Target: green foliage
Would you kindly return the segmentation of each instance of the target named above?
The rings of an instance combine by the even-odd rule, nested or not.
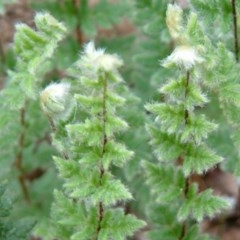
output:
[[[119,23],[123,15],[126,16],[129,9],[130,4],[126,1],[117,2],[113,4],[105,0],[101,0],[92,5],[88,0],[82,1],[80,5],[76,1],[72,1],[64,0],[59,5],[57,0],[55,0],[50,2],[46,1],[42,1],[37,3],[34,1],[32,1],[33,6],[38,10],[42,10],[43,9],[49,11],[54,16],[59,19],[60,18],[65,22],[67,26],[69,31],[73,31],[77,26],[81,32],[89,38],[92,38],[97,35],[98,28],[105,28],[107,29],[113,26],[114,24]]]
[[[101,232],[99,236],[99,239],[104,240],[111,239],[113,235],[116,240],[123,240],[126,238],[123,236],[130,236],[134,232],[143,226],[143,222],[139,221],[136,221],[136,218],[132,215],[125,215],[122,209],[119,209],[115,210],[110,210],[106,212],[101,225]]]
[[[133,214],[146,220],[151,228],[146,235],[150,240],[206,240],[211,238],[202,233],[199,226],[205,218],[217,217],[228,205],[227,201],[213,194],[211,189],[199,190],[194,178],[200,177],[217,165],[238,175],[240,171],[239,106],[239,66],[234,45],[232,2],[225,0],[215,0],[210,3],[206,0],[191,0],[187,6],[168,5],[169,0],[106,1],[68,0],[54,1],[28,1],[34,8],[41,11],[34,18],[34,28],[21,24],[17,24],[13,43],[2,58],[1,72],[7,75],[6,84],[0,94],[0,136],[1,162],[0,179],[10,179],[6,191],[4,186],[0,186],[0,239],[7,240],[27,239],[30,235],[39,236],[43,239],[84,240],[130,239],[132,235],[146,224]],[[93,37],[97,45],[106,47],[111,54],[107,54],[103,49],[96,50],[93,43],[83,43]],[[0,14],[4,13],[5,4],[14,1],[1,1]],[[11,196],[13,192],[16,200],[12,209]],[[236,2],[238,21],[240,5]],[[29,216],[37,220],[36,227]],[[78,51],[84,46],[79,59]],[[48,133],[50,123],[52,134]],[[65,23],[58,22],[54,17]],[[51,203],[51,218],[49,215]]]
[[[0,187],[0,238],[3,240],[24,240],[28,238],[30,234],[31,229],[34,227],[35,223],[33,220],[29,219],[22,219],[15,221],[9,219],[9,215],[11,214],[13,201],[11,200],[7,194],[5,194],[6,188],[6,184],[1,184]]]
[[[34,31],[29,27],[23,24],[16,25],[16,31],[14,42],[14,50],[17,56],[16,70],[9,73],[11,81],[8,87],[1,92],[2,97],[6,99],[4,105],[14,110],[23,108],[25,101],[29,99],[36,100],[39,89],[39,83],[48,69],[49,60],[50,60],[58,43],[63,37],[66,30],[65,27],[50,15],[44,13],[36,14],[35,21],[38,31]],[[19,88],[15,87],[19,84]]]
[[[154,89],[159,86],[159,82],[162,82],[164,78],[163,76],[167,76],[168,72],[163,69],[159,69],[158,64],[159,59],[163,58],[167,55],[171,48],[170,38],[166,28],[165,17],[167,6],[168,1],[166,0],[158,1],[150,0],[148,1],[135,1],[136,7],[136,13],[135,20],[136,24],[142,31],[141,35],[137,36],[135,43],[135,53],[133,57],[134,68],[135,70],[132,74],[131,78],[134,79],[134,84],[136,88],[138,95],[142,98],[144,102],[153,96]]]
[[[191,4],[193,7],[197,12],[206,32],[211,38],[214,41],[218,40],[223,41],[227,43],[228,41],[232,39],[230,29],[232,29],[232,9],[231,4],[229,1],[225,0],[214,0],[211,5],[207,0],[191,0]],[[219,34],[219,29],[221,32],[221,34]]]
[[[154,224],[152,230],[147,233],[150,239],[156,240],[162,238],[169,240],[178,239],[181,231],[181,225],[176,219],[176,206],[173,204],[170,208],[165,205],[157,205],[152,202],[152,206],[148,209],[148,216]]]
[[[16,24],[16,31],[13,46],[14,53],[17,56],[15,68],[9,71],[6,85],[0,94],[1,103],[0,124],[0,146],[3,151],[1,151],[1,164],[3,167],[1,173],[1,179],[10,179],[8,188],[12,191],[16,193],[17,199],[13,213],[9,218],[14,219],[18,217],[30,216],[38,218],[38,223],[42,224],[49,211],[50,205],[50,201],[44,201],[44,199],[52,199],[53,186],[56,186],[57,182],[54,176],[56,173],[52,170],[53,164],[49,161],[49,157],[56,152],[48,145],[48,127],[46,119],[41,112],[38,97],[43,84],[45,75],[50,70],[52,57],[57,46],[64,36],[66,31],[65,26],[47,13],[40,13],[35,16],[36,31],[24,24]],[[20,222],[19,227],[24,223]],[[19,235],[16,239],[21,239]]]
[[[173,208],[172,220],[176,222],[175,215],[180,225],[168,226],[167,231],[163,233],[164,239],[191,239],[192,233],[198,230],[190,220],[191,219],[201,222],[206,216],[211,217],[228,207],[226,201],[219,197],[213,195],[211,190],[206,190],[200,193],[195,185],[191,180],[191,175],[196,174],[201,175],[212,168],[223,160],[213,149],[209,148],[205,142],[211,132],[216,129],[217,125],[208,120],[204,114],[199,115],[195,109],[204,107],[209,100],[203,92],[201,81],[201,70],[205,60],[201,57],[200,53],[206,51],[204,48],[205,41],[201,42],[204,36],[198,36],[195,41],[194,37],[202,32],[197,22],[195,13],[191,13],[187,22],[187,30],[180,34],[179,30],[184,23],[181,9],[175,5],[169,5],[167,12],[167,21],[170,33],[176,40],[177,45],[173,53],[162,62],[162,66],[176,69],[180,77],[171,79],[161,86],[159,92],[163,95],[164,103],[157,102],[146,104],[145,107],[155,118],[154,122],[147,125],[147,129],[151,137],[150,141],[159,163],[144,163],[143,166],[145,170],[148,184],[154,197],[160,205],[164,206],[171,203],[170,208]],[[155,231],[161,236],[161,230],[152,230],[152,236],[153,240],[156,236]],[[152,213],[151,218],[153,222],[157,222],[158,220]],[[194,26],[198,26],[195,33],[191,30]],[[170,229],[173,231],[172,237],[169,231]],[[163,223],[157,224],[161,228]],[[177,230],[173,228],[179,226]],[[183,231],[178,229],[186,229]]]
[[[123,81],[117,70],[122,64],[122,60],[115,55],[105,54],[103,49],[96,50],[92,42],[86,45],[79,61],[75,65],[75,71],[71,70],[75,74],[75,80],[78,87],[75,96],[77,107],[81,113],[82,117],[71,122],[66,123],[67,139],[69,146],[63,150],[66,159],[55,157],[55,162],[60,174],[65,180],[64,187],[64,195],[70,199],[63,201],[67,204],[77,204],[82,205],[85,209],[82,215],[87,225],[79,229],[74,225],[71,234],[71,239],[93,239],[91,238],[104,239],[123,239],[131,235],[145,223],[132,216],[123,214],[123,211],[113,206],[120,202],[132,199],[132,195],[122,182],[114,177],[110,171],[112,165],[123,166],[125,162],[129,160],[133,154],[122,144],[117,143],[117,134],[122,131],[127,129],[128,125],[124,120],[117,116],[117,109],[125,103],[124,98],[118,95],[118,87]],[[62,209],[63,194],[58,194],[53,209],[53,221],[61,224],[56,229],[54,237],[58,237],[58,228],[64,223],[55,218]],[[58,141],[65,141],[65,135],[59,132]],[[57,120],[56,128],[61,127]],[[62,111],[67,111],[68,105]],[[41,95],[45,95],[45,89]],[[48,94],[54,94],[54,90]],[[92,62],[97,63],[92,66]],[[82,77],[79,79],[79,73]],[[67,98],[71,97],[66,94]],[[49,99],[53,99],[50,95]],[[68,212],[68,206],[66,210]]]
[[[224,1],[215,1],[217,6],[212,12],[211,6],[205,1],[195,1],[191,1],[194,8],[201,17],[204,13],[203,25],[206,29],[205,30],[208,39],[205,44],[207,50],[206,55],[206,66],[203,71],[204,79],[204,83],[217,97],[219,101],[212,101],[212,109],[216,108],[217,114],[217,121],[222,125],[219,127],[220,133],[213,134],[211,140],[216,145],[226,146],[224,147],[217,147],[219,152],[222,155],[227,158],[228,161],[224,163],[226,169],[238,175],[239,173],[239,167],[238,160],[239,156],[233,145],[236,138],[234,137],[235,133],[239,128],[239,117],[238,113],[239,101],[239,66],[236,62],[236,53],[234,57],[233,50],[234,36],[234,32],[229,30],[232,29],[232,11],[230,2]],[[207,28],[206,21],[217,22],[215,29]],[[224,140],[219,143],[219,136],[224,134],[226,136]],[[226,141],[227,136],[233,136],[233,138]],[[210,20],[212,16],[215,20]],[[230,22],[225,22],[228,18]],[[219,34],[220,30],[224,34]],[[237,9],[240,6],[236,5]]]
[[[176,171],[173,166],[169,165],[165,167],[161,165],[158,166],[154,164],[150,163],[144,162],[144,166],[143,166],[146,171],[146,177],[147,179],[146,183],[151,186],[152,194],[157,195],[156,201],[160,203],[163,202],[171,202],[173,201],[182,195],[182,190],[185,186],[185,183],[183,174],[181,170],[179,169]]]
[[[180,208],[178,212],[178,216],[179,221],[183,221],[189,219],[189,217],[195,218],[198,222],[202,221],[205,216],[213,217],[216,213],[219,213],[222,209],[226,208],[226,202],[225,200],[220,198],[220,197],[213,196],[212,191],[209,189],[205,191],[198,194],[195,186],[191,185],[189,190],[188,191],[186,200]]]

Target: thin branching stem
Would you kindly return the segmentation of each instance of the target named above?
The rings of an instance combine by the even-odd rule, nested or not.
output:
[[[186,78],[185,91],[184,96],[185,94],[185,99],[187,98],[188,90],[189,83],[190,79],[190,73],[191,72],[187,71]],[[189,113],[188,109],[185,108],[185,112],[184,119],[185,125],[187,125],[189,120]]]
[[[187,220],[185,220],[182,224],[181,233],[179,239],[180,240],[181,240],[185,237],[187,230]],[[190,79],[190,71],[187,71],[186,75],[185,90],[184,95],[186,100],[188,92],[188,88]],[[184,198],[186,199],[188,195],[190,182],[190,177],[186,177],[185,182],[184,194]],[[186,107],[184,113],[184,119],[185,127],[189,122],[189,111]]]
[[[48,120],[51,127],[52,132],[56,134],[57,130],[56,126],[52,118],[48,115],[47,116]],[[66,151],[62,151],[61,154],[62,158],[66,160],[70,159],[69,158],[68,153],[67,155]]]
[[[103,79],[103,93],[102,106],[103,104],[102,112],[103,130],[102,150],[102,157],[104,156],[106,149],[106,145],[108,141],[108,138],[106,132],[107,110],[106,107],[107,85],[107,76],[105,75]],[[99,232],[101,231],[101,223],[103,219],[104,215],[104,206],[103,202],[99,202],[98,209],[98,223],[97,234],[97,238],[95,239],[98,239]],[[100,168],[99,166],[100,176],[100,185],[105,172],[105,170],[103,166],[102,162],[100,162]]]
[[[6,60],[6,58],[3,45],[2,37],[0,37],[0,57],[2,65],[4,65]]]
[[[26,108],[27,102],[25,101],[24,107],[21,108],[20,113],[20,114],[21,134],[20,134],[18,142],[18,147],[19,149],[15,157],[14,165],[18,170],[20,172],[20,176],[18,178],[24,198],[25,201],[29,203],[30,203],[30,198],[28,188],[27,189],[25,178],[24,179],[25,172],[22,164],[23,160],[23,153],[25,142],[26,123],[25,118],[26,112]]]
[[[81,23],[80,21],[78,11],[80,10],[78,10],[81,3],[80,0],[72,0],[72,3],[74,7],[75,12],[75,16],[77,20],[77,24],[75,28],[75,33],[77,41],[80,46],[82,46],[82,45],[84,41],[83,33],[81,29]]]
[[[239,54],[238,36],[237,25],[238,25],[237,22],[236,4],[236,0],[233,0],[231,1],[232,5],[232,9],[233,23],[234,39],[235,56],[236,63],[237,62],[239,61],[238,53]],[[238,190],[238,201],[237,199],[236,209],[238,213],[239,216],[240,214],[240,187]]]
[[[185,236],[187,231],[187,220],[185,220],[182,225],[181,232],[179,239],[180,240],[184,239]],[[185,180],[185,187],[184,192],[184,196],[186,199],[189,191],[190,179],[188,176]]]
[[[232,0],[231,3],[232,1],[232,12],[233,20],[234,36],[234,41],[235,53],[235,57],[237,63],[239,59],[238,55],[239,53],[238,37],[237,24],[237,20],[236,5],[236,0]]]

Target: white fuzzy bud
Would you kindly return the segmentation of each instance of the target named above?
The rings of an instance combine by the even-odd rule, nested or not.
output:
[[[176,4],[169,4],[167,9],[166,16],[166,23],[168,27],[170,34],[174,40],[180,37],[181,36],[183,27],[182,26],[182,21],[183,10]]]
[[[177,46],[170,56],[167,57],[162,63],[163,66],[167,68],[173,66],[178,66],[188,71],[189,70],[197,64],[202,63],[204,60],[198,53],[196,49],[192,47],[186,46],[179,46],[178,48]]]
[[[114,71],[123,65],[123,62],[117,55],[113,54],[106,54],[104,49],[95,49],[94,42],[93,43],[92,41],[85,45],[84,50],[81,56],[81,60],[78,63],[78,65],[81,69],[84,75],[90,77],[94,77],[98,74],[99,70],[101,70],[105,72],[109,72]]]
[[[73,99],[70,92],[70,84],[66,83],[52,83],[43,90],[40,95],[41,108],[47,116],[53,119],[54,121],[59,120],[65,120],[68,118],[72,111],[73,107]]]

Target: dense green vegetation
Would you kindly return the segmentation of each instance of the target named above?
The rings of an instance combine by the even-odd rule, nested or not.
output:
[[[237,177],[240,173],[239,157],[240,103],[240,79],[238,39],[240,6],[239,2],[224,0],[192,0],[184,5],[185,1],[179,1],[180,6],[167,0],[108,1],[68,0],[54,1],[28,1],[28,6],[36,12],[33,27],[20,23],[16,24],[13,44],[1,52],[1,76],[6,79],[0,94],[0,240],[27,239],[36,235],[42,239],[85,240],[111,240],[137,239],[136,234],[144,235],[146,239],[179,240],[214,239],[201,231],[200,226],[207,219],[227,215],[229,210],[240,206],[231,203],[223,196],[216,196],[210,187],[200,188],[199,180],[216,168],[229,172]],[[4,0],[0,5],[0,14],[4,17],[6,6]]]

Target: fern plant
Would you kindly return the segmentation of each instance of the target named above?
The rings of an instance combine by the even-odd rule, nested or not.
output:
[[[121,202],[132,200],[132,195],[122,182],[114,177],[111,171],[113,165],[120,167],[133,156],[133,152],[128,150],[124,144],[117,142],[116,134],[128,128],[127,123],[116,114],[119,107],[124,105],[125,99],[119,95],[119,86],[123,80],[117,71],[122,64],[122,60],[117,56],[104,53],[103,49],[95,49],[93,42],[89,42],[85,47],[80,59],[71,71],[72,76],[76,82],[72,83],[75,90],[74,99],[71,99],[70,89],[64,85],[48,87],[41,93],[41,101],[44,111],[51,120],[54,131],[53,142],[63,157],[53,157],[60,175],[64,179],[63,192],[55,190],[55,201],[52,208],[53,230],[52,236],[64,239],[124,239],[132,234],[138,229],[144,226],[144,222],[131,215],[125,215],[124,210],[120,208]]]
[[[6,190],[6,184],[1,184],[0,187],[0,238],[3,240],[25,240],[30,236],[30,232],[33,227],[35,224],[33,220],[29,219],[21,219],[17,221],[15,219],[14,221],[9,219],[9,215],[11,214],[12,210],[12,206],[13,202],[10,198],[10,194],[5,194]]]
[[[155,97],[154,88],[155,90],[162,78],[159,78],[159,76],[167,76],[168,72],[158,67],[158,60],[163,58],[168,55],[172,48],[172,44],[171,39],[167,30],[165,19],[165,13],[167,8],[168,0],[156,1],[152,0],[148,1],[143,0],[135,1],[135,25],[139,28],[139,32],[135,41],[133,57],[132,61],[134,66],[135,71],[132,72],[132,77],[136,86],[136,91],[141,98],[142,98],[144,102],[150,97]]]
[[[1,157],[0,180],[8,178],[9,183],[4,194],[4,188],[0,187],[0,239],[27,239],[30,235],[39,235],[43,239],[92,239],[130,239],[145,223],[129,213],[135,207],[136,215],[142,214],[147,206],[146,219],[151,229],[147,239],[180,240],[210,239],[208,235],[200,234],[199,226],[203,220],[215,216],[228,206],[224,199],[213,195],[211,189],[202,191],[194,180],[217,165],[239,175],[239,108],[239,72],[238,33],[239,1],[215,0],[210,4],[208,0],[190,0],[188,9],[182,10],[176,5],[167,5],[169,1],[141,0],[112,2],[101,0],[92,5],[88,0],[54,1],[29,2],[37,9],[45,9],[66,22],[66,27],[46,12],[35,15],[35,30],[23,24],[17,24],[13,47],[17,59],[15,70],[9,70],[6,84],[0,94],[0,141]],[[123,15],[135,20],[133,35],[122,38],[104,38],[98,34],[102,28],[108,29],[118,23]],[[107,53],[102,49],[95,49],[93,42],[87,44],[76,63],[70,68],[85,40],[94,37],[100,46],[105,44],[111,52],[119,52],[127,63],[121,71],[132,89],[130,93],[119,72],[124,62],[116,55]],[[32,216],[39,221],[32,231],[33,222],[29,221],[26,227],[22,225],[27,216]],[[15,193],[16,201],[9,215],[11,191]],[[142,102],[150,98],[155,101],[144,106],[149,118],[145,118]],[[54,195],[50,221],[48,218],[52,195]],[[146,139],[147,130],[150,136],[151,150]],[[138,161],[142,159],[146,160],[140,169]],[[56,178],[54,163],[61,179]],[[158,59],[164,59],[160,64],[164,67],[159,67]],[[2,64],[1,68],[5,71],[7,64]],[[151,203],[148,195],[151,190]],[[137,93],[139,99],[132,94]],[[148,187],[143,185],[146,180]],[[154,91],[159,86],[159,92]],[[125,144],[133,151],[128,150]]]
[[[175,68],[177,72],[177,76],[175,76],[160,87],[159,91],[166,102],[160,103],[150,103],[146,105],[146,109],[154,115],[155,119],[154,123],[147,126],[147,129],[151,137],[151,143],[159,163],[157,164],[145,162],[143,167],[146,169],[147,181],[151,188],[152,193],[156,196],[160,206],[156,211],[151,211],[155,222],[160,222],[158,224],[159,230],[154,229],[151,235],[153,239],[158,239],[159,235],[167,239],[193,239],[194,236],[198,235],[198,239],[206,239],[206,237],[198,234],[198,223],[202,221],[205,217],[212,217],[217,213],[221,212],[228,204],[224,199],[213,195],[210,189],[200,192],[193,178],[195,174],[200,175],[212,168],[223,160],[212,149],[207,146],[205,140],[212,131],[216,129],[217,125],[207,119],[206,115],[198,113],[198,109],[203,107],[209,100],[203,92],[202,87],[204,80],[201,74],[202,68],[200,66],[205,64],[204,54],[206,50],[205,46],[206,40],[198,24],[195,12],[190,14],[187,20],[184,19],[182,9],[176,5],[169,5],[167,10],[166,19],[169,31],[174,40],[176,46],[173,52],[161,64],[167,68]],[[162,220],[158,221],[157,214],[163,210],[163,215]],[[171,203],[170,208],[165,207]]]
[[[65,24],[67,28],[67,36],[56,53],[54,60],[56,70],[56,73],[63,71],[78,59],[78,51],[83,46],[84,42],[93,39],[100,40],[104,38],[104,32],[111,32],[115,25],[120,24],[123,18],[130,15],[131,7],[131,1],[122,0],[124,1],[109,2],[105,0],[95,1],[85,0],[81,1],[77,0],[64,0],[60,2],[56,0],[51,1],[29,1],[30,6],[32,6],[35,11],[47,11],[56,18],[62,20]],[[104,45],[105,46],[111,45],[111,41],[107,35]]]
[[[40,13],[35,16],[36,31],[24,24],[17,24],[13,47],[15,53],[17,57],[15,69],[11,71],[9,69],[6,85],[0,94],[1,103],[0,122],[1,171],[1,179],[9,179],[9,188],[16,193],[18,201],[16,203],[14,211],[13,218],[19,215],[24,216],[27,214],[34,216],[39,216],[41,222],[43,216],[47,215],[49,203],[43,201],[44,198],[51,199],[52,189],[52,185],[56,184],[54,174],[49,157],[54,152],[47,142],[48,136],[48,127],[47,122],[42,115],[38,99],[39,93],[44,81],[44,77],[46,73],[51,66],[51,59],[58,44],[64,37],[66,31],[65,26],[47,13]]]
[[[215,107],[219,119],[220,127],[218,133],[210,141],[215,144],[221,154],[228,159],[223,165],[225,169],[239,176],[239,155],[238,148],[239,142],[237,134],[239,127],[239,120],[240,118],[238,109],[239,107],[239,67],[238,60],[239,56],[238,49],[238,12],[240,8],[238,1],[215,1],[215,7],[213,12],[207,1],[194,1],[190,1],[192,10],[196,11],[199,16],[202,20],[202,25],[209,39],[208,56],[208,64],[204,71],[205,77],[208,81],[208,86],[216,97],[218,106]],[[214,21],[216,26],[213,30],[208,24],[208,21]],[[219,143],[219,139],[223,139],[220,144]],[[218,33],[222,31],[222,35]],[[227,137],[229,141],[225,141]],[[203,19],[203,13],[205,17]],[[217,147],[221,145],[223,147]]]

